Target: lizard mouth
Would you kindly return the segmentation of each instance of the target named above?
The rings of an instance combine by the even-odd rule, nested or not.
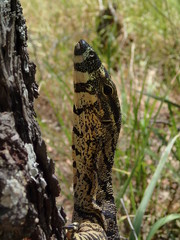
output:
[[[86,50],[89,46],[89,45],[86,41],[82,40],[80,40],[75,46],[74,51],[74,55],[77,56],[82,55]]]

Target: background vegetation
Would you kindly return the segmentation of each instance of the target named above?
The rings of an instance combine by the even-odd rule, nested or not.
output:
[[[27,22],[29,41],[28,47],[31,59],[37,66],[37,72],[36,79],[40,88],[40,98],[35,102],[38,121],[48,148],[48,154],[56,161],[56,171],[60,181],[62,193],[58,200],[64,207],[70,221],[72,210],[72,178],[71,145],[72,113],[73,89],[72,80],[73,76],[73,49],[76,42],[80,39],[84,39],[93,46],[109,70],[117,86],[122,108],[123,120],[121,133],[115,157],[115,162],[113,171],[114,189],[118,211],[118,224],[122,236],[128,237],[131,231],[120,198],[124,199],[125,206],[132,221],[137,212],[148,184],[152,183],[151,179],[156,170],[157,176],[155,183],[156,187],[151,189],[154,193],[149,195],[150,201],[146,201],[147,208],[143,205],[144,210],[139,239],[146,239],[150,229],[157,220],[163,218],[154,228],[156,233],[154,239],[178,239],[180,223],[179,221],[180,205],[179,199],[180,195],[180,177],[179,173],[180,151],[180,140],[177,139],[168,158],[163,156],[166,152],[168,142],[180,131],[180,0],[132,0],[110,1],[84,0],[60,0],[56,1],[40,0],[25,1],[21,0]],[[160,160],[165,159],[161,175],[158,166]],[[113,4],[113,15],[107,8]],[[166,226],[156,230],[161,226],[167,222]]]

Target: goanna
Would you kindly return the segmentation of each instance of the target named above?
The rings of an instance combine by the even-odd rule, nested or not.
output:
[[[84,40],[80,40],[76,45],[74,51],[74,96],[73,119],[72,148],[73,168],[74,200],[73,223],[68,229],[68,239],[96,240],[101,239],[116,240],[120,239],[117,225],[116,214],[116,210],[113,193],[112,184],[112,179],[111,175],[115,150],[121,126],[121,114],[119,101],[117,93],[116,87],[106,69],[105,69],[96,53]],[[72,231],[70,230],[72,226]]]

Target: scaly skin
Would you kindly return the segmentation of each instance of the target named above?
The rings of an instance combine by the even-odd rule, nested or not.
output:
[[[80,40],[75,46],[74,55],[74,97],[72,147],[73,169],[74,197],[74,203],[73,222],[78,222],[79,226],[78,230],[72,233],[70,239],[89,239],[103,239],[116,240],[120,239],[117,225],[116,214],[112,185],[112,179],[111,175],[115,150],[120,130],[121,122],[121,117],[120,106],[115,85],[95,52],[84,40]]]

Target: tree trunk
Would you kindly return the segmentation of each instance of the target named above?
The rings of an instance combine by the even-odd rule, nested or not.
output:
[[[64,234],[63,227],[65,223],[65,215],[62,208],[57,209],[55,198],[60,194],[60,188],[57,180],[54,174],[54,164],[52,160],[47,157],[46,148],[45,144],[41,137],[40,129],[35,119],[35,114],[33,104],[34,98],[38,97],[38,87],[35,81],[35,67],[34,63],[30,62],[27,50],[27,31],[25,21],[22,12],[22,8],[18,0],[0,0],[0,240],[19,239],[64,239]]]

